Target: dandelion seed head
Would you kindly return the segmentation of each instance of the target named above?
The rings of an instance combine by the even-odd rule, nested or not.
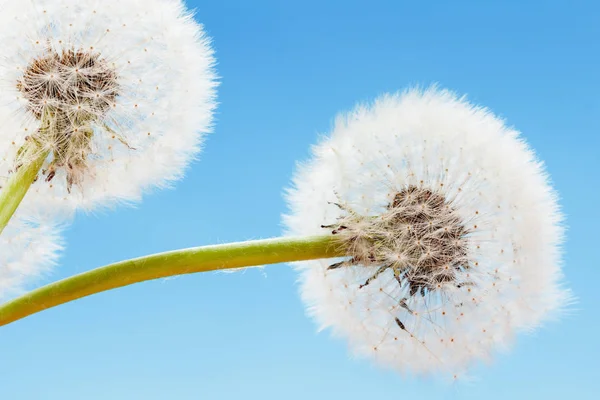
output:
[[[39,214],[35,215],[30,213],[26,216],[18,209],[0,236],[0,301],[5,301],[12,297],[21,294],[47,275],[58,260],[62,247],[61,226],[56,223],[53,216]]]
[[[37,153],[19,151],[27,139],[41,151],[50,151],[41,177],[32,188],[31,201],[51,202],[56,206],[90,209],[100,206],[109,206],[119,201],[138,201],[144,191],[154,187],[165,187],[181,177],[186,167],[200,151],[204,135],[211,130],[215,99],[216,80],[213,51],[201,25],[196,22],[181,0],[46,0],[26,1],[2,0],[0,39],[4,45],[0,58],[0,96],[5,100],[0,105],[0,116],[5,124],[0,137],[0,142],[15,142],[14,148],[4,155],[0,168],[0,176],[8,175]]]
[[[310,313],[321,326],[346,339],[354,352],[400,371],[422,374],[429,373],[463,376],[466,369],[475,362],[490,360],[495,352],[509,345],[515,333],[530,330],[559,315],[572,297],[562,285],[560,246],[563,239],[562,219],[555,193],[541,164],[520,136],[486,109],[477,107],[447,91],[432,88],[379,97],[372,105],[362,105],[337,119],[331,135],[313,148],[313,158],[299,168],[287,196],[291,212],[283,217],[289,233],[295,235],[323,234],[330,230],[347,250],[347,258],[296,263],[301,275],[301,293]]]

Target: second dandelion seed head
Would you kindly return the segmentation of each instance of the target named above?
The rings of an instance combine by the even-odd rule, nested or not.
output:
[[[31,1],[4,0],[0,17],[0,40],[4,45],[0,69],[0,97],[7,99],[0,107],[4,128],[0,134],[0,177],[8,176],[27,161],[48,154],[36,183],[32,187],[25,201],[68,210],[83,208],[88,210],[141,199],[142,193],[153,187],[162,188],[181,178],[186,167],[200,152],[205,134],[211,131],[217,84],[214,68],[215,60],[211,42],[182,0],[45,0]]]

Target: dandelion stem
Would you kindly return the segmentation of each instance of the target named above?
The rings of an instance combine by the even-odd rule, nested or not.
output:
[[[15,173],[10,177],[0,193],[0,234],[7,225],[34,181],[45,160],[49,153],[48,151],[42,151],[38,150],[34,152],[35,156],[19,167]]]
[[[270,264],[344,256],[345,252],[333,235],[324,236],[290,237],[260,240],[199,247],[160,253],[115,263],[73,276],[39,288],[0,306],[0,326],[5,325],[55,306],[101,292],[145,281],[178,275],[217,270],[232,269]]]

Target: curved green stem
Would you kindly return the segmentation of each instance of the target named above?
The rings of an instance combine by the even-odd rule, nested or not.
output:
[[[21,166],[18,169],[9,179],[0,192],[0,235],[7,225],[35,179],[49,153],[46,151],[36,151],[35,156],[32,160]]]
[[[344,256],[344,250],[333,235],[324,236],[292,237],[260,240],[200,247],[161,253],[115,263],[73,276],[37,289],[0,306],[0,326],[5,325],[49,308],[93,294],[149,280],[177,275],[225,269],[231,269],[269,264]]]

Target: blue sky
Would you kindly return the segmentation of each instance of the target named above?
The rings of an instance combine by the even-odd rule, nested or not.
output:
[[[349,357],[345,344],[317,331],[299,299],[295,273],[285,264],[236,274],[210,273],[144,283],[79,300],[0,328],[0,399],[94,400],[99,399],[357,399],[374,398],[463,399],[600,398],[600,338],[600,302],[598,256],[600,140],[600,43],[599,4],[594,1],[332,1],[205,0],[188,2],[213,38],[222,79],[215,131],[208,139],[204,153],[174,190],[151,193],[139,206],[96,215],[80,215],[65,236],[68,244],[59,268],[48,282],[122,259],[184,247],[277,236],[281,233],[280,214],[286,209],[281,190],[288,185],[296,161],[305,159],[317,136],[328,131],[336,113],[382,93],[432,83],[467,94],[471,101],[488,106],[520,130],[545,162],[560,193],[569,228],[565,260],[566,278],[579,300],[571,314],[531,335],[521,335],[510,352],[498,355],[493,364],[473,371],[478,378],[474,383],[450,385],[433,380],[403,377]]]

